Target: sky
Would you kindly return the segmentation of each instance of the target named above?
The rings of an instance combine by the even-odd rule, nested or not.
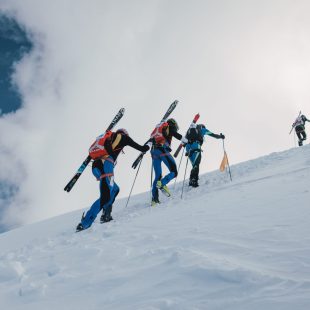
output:
[[[226,134],[225,145],[231,164],[294,147],[294,136],[288,134],[295,118],[300,110],[309,115],[310,83],[310,41],[309,1],[268,0],[174,1],[138,1],[80,1],[0,0],[0,14],[16,21],[31,43],[31,49],[12,65],[11,80],[21,99],[21,107],[15,112],[0,115],[0,160],[1,208],[0,231],[15,227],[81,208],[87,209],[99,195],[98,185],[88,168],[68,195],[63,189],[87,155],[88,148],[96,136],[103,132],[121,106],[127,110],[118,127],[125,127],[136,142],[144,143],[173,100],[179,100],[179,104],[172,116],[178,121],[181,134],[185,132],[193,116],[199,112],[201,116],[200,121],[211,131]],[[121,189],[119,197],[127,197],[136,172],[129,167],[139,152],[125,147],[125,154],[120,155],[115,171],[115,179]],[[201,173],[218,169],[223,155],[222,142],[208,137],[204,147]],[[151,161],[146,155],[134,189],[134,193],[148,191],[150,187]],[[183,180],[185,159],[177,180]],[[178,142],[173,142],[173,148],[177,148]]]
[[[19,26],[14,19],[9,19],[4,15],[0,15],[0,110],[0,114],[11,113],[9,112],[15,111],[21,107],[21,100],[18,90],[11,79],[11,76],[14,71],[14,64],[18,62],[22,58],[24,54],[29,52],[31,48],[31,42],[27,39],[27,35]]]

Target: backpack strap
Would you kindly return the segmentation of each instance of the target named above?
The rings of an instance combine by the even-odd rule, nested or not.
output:
[[[117,135],[116,133],[116,138],[114,140],[112,144],[112,150],[116,150],[115,149],[118,145],[121,140],[122,136],[119,132]]]

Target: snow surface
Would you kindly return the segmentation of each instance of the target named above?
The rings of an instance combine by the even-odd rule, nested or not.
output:
[[[79,233],[74,233],[82,212],[74,212],[14,230],[0,235],[0,309],[21,309],[25,310],[50,309],[143,309],[147,310],[164,309],[204,309],[291,310],[310,310],[310,145],[274,154],[232,166],[233,182],[224,173],[214,172],[203,175],[200,181],[201,186],[196,189],[185,188],[183,200],[180,199],[181,183],[174,190],[172,185],[173,198],[162,198],[163,203],[156,208],[148,207],[149,193],[134,196],[126,209],[126,200],[118,200],[115,204],[113,214],[115,221],[101,225],[97,220],[90,229]]]

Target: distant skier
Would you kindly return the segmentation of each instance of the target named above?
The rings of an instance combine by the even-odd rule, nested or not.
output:
[[[102,210],[102,215],[100,221],[102,223],[111,221],[113,219],[111,215],[112,206],[119,191],[119,186],[114,181],[114,168],[117,157],[125,146],[130,146],[139,151],[144,153],[148,151],[150,147],[149,145],[140,145],[131,139],[125,129],[119,129],[115,132],[107,132],[106,134],[99,136],[90,148],[90,157],[95,158],[92,165],[92,173],[100,183],[100,198],[96,200],[87,212],[85,216],[83,215],[81,221],[77,226],[76,231],[80,231],[89,228],[94,221],[98,213]],[[100,139],[102,143],[100,144]]]
[[[153,145],[151,150],[152,162],[153,168],[155,172],[155,176],[152,188],[152,206],[160,203],[159,198],[159,194],[158,190],[161,190],[163,194],[169,197],[171,195],[167,185],[171,180],[177,176],[177,167],[174,159],[172,155],[170,154],[171,150],[171,143],[172,137],[182,141],[184,144],[187,143],[187,139],[177,132],[179,128],[175,119],[171,118],[166,121],[164,121],[157,125],[153,132],[152,132],[150,141]],[[162,177],[162,162],[166,165],[169,170],[169,172],[166,176]]]
[[[299,146],[302,146],[304,141],[308,138],[307,137],[305,130],[305,125],[306,121],[310,122],[310,120],[304,115],[300,115],[295,121],[292,126],[295,130],[297,136],[299,140],[298,143]]]
[[[186,155],[189,156],[189,159],[192,165],[192,169],[190,175],[189,186],[195,187],[199,186],[198,182],[199,178],[199,167],[201,160],[201,151],[202,153],[201,147],[204,141],[204,136],[207,135],[217,139],[225,139],[225,137],[222,133],[218,135],[213,133],[206,128],[203,124],[197,124],[199,125],[193,123],[187,132],[186,137],[188,139],[188,143],[186,145]]]

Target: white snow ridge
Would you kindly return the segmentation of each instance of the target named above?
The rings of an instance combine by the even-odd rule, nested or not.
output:
[[[171,187],[173,198],[162,198],[162,204],[154,208],[149,207],[149,193],[133,196],[129,206],[125,209],[125,200],[116,201],[113,214],[114,221],[101,225],[97,219],[91,229],[75,234],[75,228],[83,212],[75,212],[8,232],[0,235],[0,309],[10,310],[21,309],[41,310],[142,309],[148,310],[163,309],[183,310],[188,309],[227,310],[310,310],[310,145],[302,147],[248,161],[232,167],[233,183],[224,173],[214,172],[203,175],[200,180],[200,187],[196,189],[185,188],[183,200],[180,199],[181,183]]]

